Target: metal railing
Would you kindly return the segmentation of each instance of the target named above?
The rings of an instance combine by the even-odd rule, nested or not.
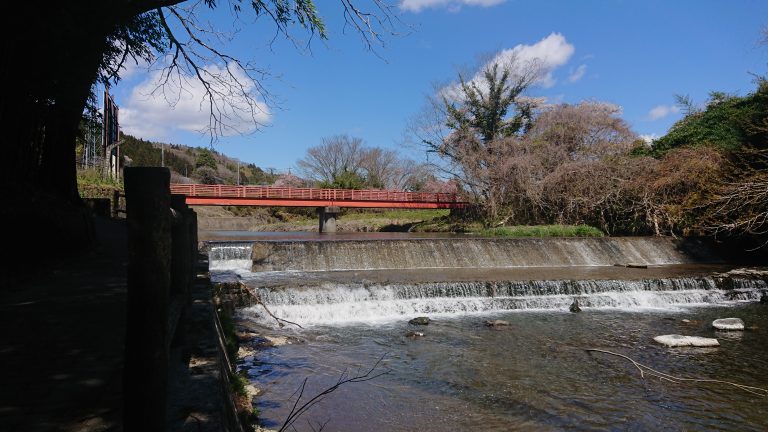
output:
[[[210,197],[233,198],[268,199],[303,200],[334,201],[370,201],[393,202],[446,203],[458,203],[457,194],[451,193],[412,192],[384,190],[365,190],[275,187],[252,186],[216,185],[192,184],[171,184],[171,193],[176,194],[181,194],[191,197]]]

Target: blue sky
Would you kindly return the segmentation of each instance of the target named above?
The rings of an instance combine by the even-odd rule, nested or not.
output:
[[[543,56],[549,75],[528,91],[531,96],[546,97],[548,102],[577,103],[585,99],[609,102],[623,107],[623,117],[640,135],[662,135],[682,115],[675,106],[674,94],[690,95],[694,101],[704,102],[712,90],[744,94],[754,88],[752,73],[768,74],[768,45],[760,45],[761,30],[768,26],[768,1],[632,1],[401,0],[395,9],[403,23],[398,36],[385,36],[386,45],[369,52],[350,28],[342,35],[343,21],[337,2],[317,1],[330,33],[328,42],[313,40],[311,52],[298,49],[282,39],[269,46],[273,31],[263,23],[244,27],[228,50],[244,59],[251,59],[278,77],[266,79],[264,83],[280,105],[267,108],[260,119],[270,125],[249,135],[223,137],[213,146],[216,150],[260,166],[284,170],[292,168],[308,147],[320,144],[323,137],[344,133],[363,138],[368,144],[399,149],[417,160],[425,156],[401,145],[409,120],[419,114],[436,83],[448,84],[456,78],[457,71],[479,66],[481,58],[492,58],[512,49],[526,56]],[[152,73],[133,67],[113,91],[121,110],[123,131],[148,139],[195,146],[209,146],[210,137],[193,131],[199,129],[198,103],[181,104],[171,109],[163,99],[147,95]],[[227,30],[231,20],[224,9],[209,15],[213,25]]]

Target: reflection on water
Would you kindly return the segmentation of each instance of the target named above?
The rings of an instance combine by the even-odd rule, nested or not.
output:
[[[298,337],[306,342],[268,349],[238,364],[265,393],[258,398],[258,408],[267,426],[279,426],[293,404],[292,395],[305,377],[309,378],[305,395],[313,395],[334,384],[342,374],[368,369],[381,355],[385,356],[381,369],[390,372],[370,382],[345,385],[306,413],[297,425],[297,430],[310,430],[328,421],[327,430],[342,431],[379,430],[550,430],[575,429],[666,430],[766,430],[768,426],[768,399],[723,386],[675,384],[652,378],[642,379],[630,362],[611,356],[586,353],[582,348],[591,347],[622,353],[663,372],[680,376],[723,379],[768,388],[768,308],[756,303],[734,307],[690,308],[682,312],[628,312],[591,310],[578,314],[555,312],[501,312],[488,317],[459,316],[442,318],[418,329],[426,336],[411,340],[403,335],[414,328],[405,320],[382,325],[318,326],[303,330],[281,330]],[[720,338],[719,349],[664,348],[653,343],[652,336],[673,333]],[[728,316],[739,317],[760,329],[741,333],[724,333],[711,330],[711,320]],[[495,329],[483,326],[484,319],[508,320],[511,326]]]

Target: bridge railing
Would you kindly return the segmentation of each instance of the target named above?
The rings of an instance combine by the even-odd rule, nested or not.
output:
[[[171,184],[171,193],[194,197],[219,197],[234,198],[314,200],[323,201],[376,201],[399,202],[446,203],[453,203],[458,202],[456,193],[409,192],[385,190],[364,190],[274,187],[253,186],[215,185],[191,184]]]

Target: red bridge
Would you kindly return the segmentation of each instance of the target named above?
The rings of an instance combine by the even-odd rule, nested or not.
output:
[[[171,184],[171,193],[186,195],[186,203],[190,205],[241,206],[323,207],[376,208],[429,209],[442,209],[463,208],[468,203],[458,201],[456,194],[446,193],[404,192],[400,191],[299,188],[188,184]]]

